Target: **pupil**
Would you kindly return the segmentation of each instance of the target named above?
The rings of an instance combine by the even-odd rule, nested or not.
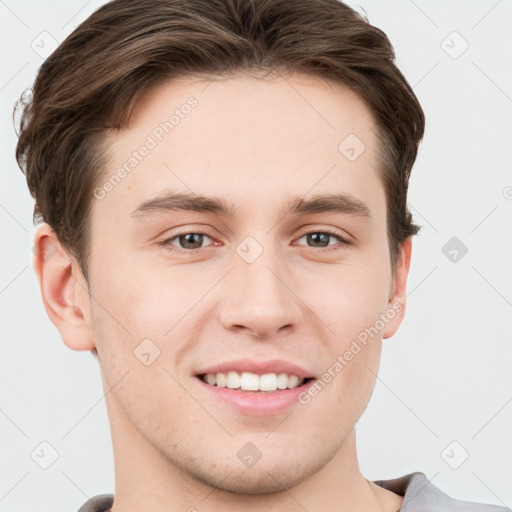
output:
[[[195,246],[193,247],[185,247],[188,248],[192,248],[192,249],[200,247],[202,244],[203,238],[203,234],[191,233],[189,234],[181,235],[179,239],[181,244],[193,243],[191,244]],[[194,245],[193,240],[195,237],[196,241]],[[189,240],[192,239],[191,243]]]
[[[322,247],[328,246],[328,239],[330,235],[326,233],[312,233],[308,235],[308,241],[314,240],[313,241],[313,243],[318,242],[318,239],[323,238],[326,243]]]

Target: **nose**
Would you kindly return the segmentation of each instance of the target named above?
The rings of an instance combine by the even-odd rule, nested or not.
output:
[[[286,330],[292,331],[296,328],[301,317],[300,300],[293,291],[293,279],[282,262],[282,256],[267,248],[255,262],[248,263],[240,259],[230,273],[230,277],[227,281],[223,304],[220,317],[223,327],[228,330],[251,335],[258,338],[271,337]]]

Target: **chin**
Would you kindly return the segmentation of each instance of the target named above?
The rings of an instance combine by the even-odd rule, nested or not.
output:
[[[209,472],[204,472],[204,467],[201,473],[191,475],[196,479],[217,490],[237,494],[257,495],[260,494],[270,494],[284,491],[297,485],[311,476],[314,472],[294,463],[293,466],[285,464],[271,464],[267,466],[244,468],[234,464],[230,467],[227,465],[219,471],[218,467]]]

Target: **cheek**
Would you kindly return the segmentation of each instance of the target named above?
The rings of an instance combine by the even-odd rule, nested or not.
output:
[[[368,404],[374,388],[379,365],[381,344],[380,340],[376,339],[365,345],[361,344],[353,352],[349,350],[350,343],[340,342],[337,349],[333,349],[330,353],[330,360],[315,386],[316,390],[309,389],[307,393],[300,397],[304,411],[301,417],[301,427],[304,432],[311,432],[311,442],[316,443],[320,446],[324,445],[327,438],[336,438],[341,444],[363,413]],[[350,351],[351,355],[349,361],[346,355],[346,350]],[[322,428],[318,428],[320,423]]]
[[[338,411],[342,414],[358,417],[366,406],[373,389],[380,360],[382,344],[382,333],[386,323],[382,321],[382,313],[386,312],[388,283],[376,274],[368,272],[350,272],[348,269],[344,276],[336,276],[329,281],[330,285],[321,293],[317,292],[312,298],[316,303],[315,312],[329,328],[325,346],[327,364],[323,376],[323,381],[326,385],[324,393],[337,403]],[[338,415],[333,415],[334,422]]]
[[[182,267],[168,268],[166,273],[155,271],[155,266],[140,270],[136,266],[132,269],[127,265],[98,269],[95,278],[96,287],[93,324],[94,338],[111,386],[129,370],[131,379],[138,382],[137,391],[149,386],[154,390],[156,383],[177,398],[183,391],[166,371],[170,372],[179,380],[188,378],[183,360],[193,348],[195,341],[200,338],[198,317],[211,317],[214,313],[205,310],[206,300],[198,302],[211,286],[211,280],[197,274],[185,273]],[[145,366],[144,359],[150,364]]]
[[[385,311],[388,302],[389,286],[387,281],[377,274],[366,270],[362,271],[353,267],[342,268],[338,273],[334,272],[327,279],[323,279],[323,286],[310,286],[308,290],[304,289],[302,295],[321,321],[329,327],[328,335],[337,340],[337,344],[341,349],[349,341],[367,328],[374,325],[379,318],[379,314]]]
[[[164,336],[186,313],[190,308],[172,288],[136,272],[130,273],[118,267],[115,272],[105,272],[96,276],[101,286],[97,286],[98,294],[92,305],[93,332],[107,382],[113,390],[112,398],[140,429],[159,428],[155,416],[171,420],[165,427],[172,434],[174,424],[180,423],[177,411],[184,410],[190,398],[179,382],[186,384],[186,376],[175,367],[181,346],[179,341],[175,344],[170,343],[172,334]],[[176,331],[182,326],[178,323]]]
[[[101,315],[105,318],[105,323],[116,323],[121,325],[125,334],[133,338],[160,338],[176,324],[177,319],[183,317],[197,300],[203,292],[182,275],[175,271],[172,276],[168,273],[151,271],[146,268],[140,268],[136,265],[131,266],[126,264],[115,268],[104,267],[97,274],[96,297],[105,310]]]

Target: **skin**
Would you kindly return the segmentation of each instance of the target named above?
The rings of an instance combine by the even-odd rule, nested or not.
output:
[[[93,199],[89,288],[76,262],[46,223],[39,226],[34,241],[40,252],[56,253],[45,261],[33,258],[46,310],[68,348],[79,351],[97,348],[113,442],[116,487],[113,511],[309,511],[398,511],[404,498],[368,482],[359,470],[354,427],[373,393],[383,340],[394,335],[404,317],[412,239],[402,243],[395,279],[392,275],[386,231],[386,204],[383,186],[376,172],[378,147],[371,113],[357,95],[348,90],[303,74],[260,78],[242,75],[207,80],[189,77],[151,89],[139,100],[128,127],[105,140],[111,157],[103,176],[108,179],[144,141],[154,128],[193,95],[199,103],[104,199]],[[240,414],[227,404],[214,402],[196,383],[194,373],[201,368],[235,358],[286,359],[311,370],[317,378],[345,352],[358,334],[371,325],[395,303],[402,308],[308,405],[295,404],[283,413],[259,417]],[[167,211],[135,219],[130,214],[144,201],[170,189],[224,198],[238,208],[234,218],[199,212]],[[367,204],[372,214],[368,219],[349,214],[325,213],[295,216],[281,214],[291,197],[347,192]],[[357,134],[367,148],[355,161],[349,161],[337,148],[349,133]],[[248,235],[256,239],[264,251],[253,263],[246,263],[235,250]],[[147,367],[132,352],[147,337],[159,348],[160,356]],[[250,468],[241,463],[236,453],[249,441],[263,454],[260,460]],[[322,245],[304,235],[331,228],[354,243],[344,246],[333,236]],[[181,240],[175,236],[185,233],[205,233],[202,244]],[[173,253],[168,247],[186,249],[194,255]],[[325,245],[340,247],[325,253]],[[158,243],[173,238],[166,247]]]

